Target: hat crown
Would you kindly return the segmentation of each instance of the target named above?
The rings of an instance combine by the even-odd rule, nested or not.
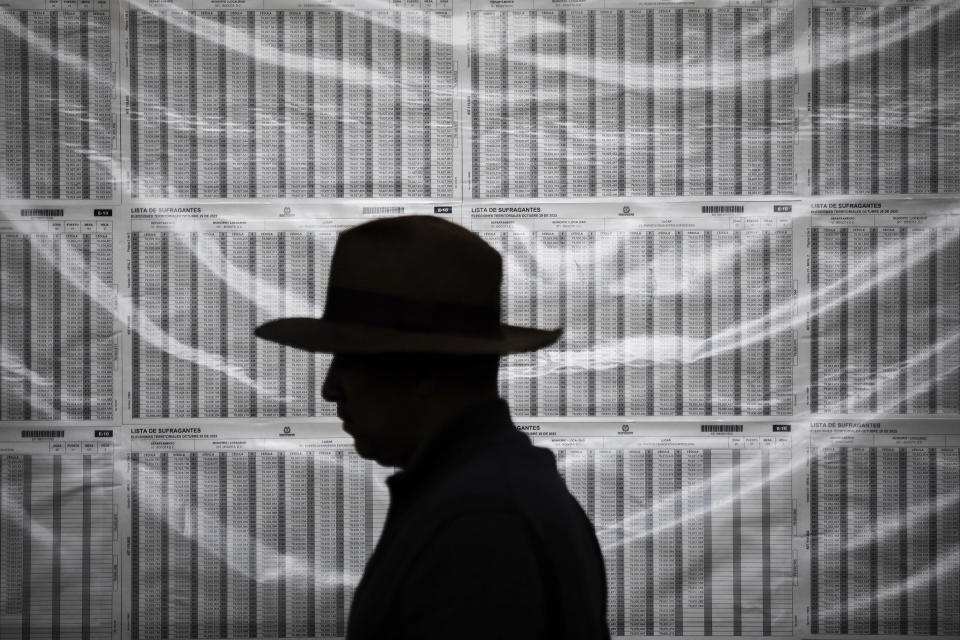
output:
[[[459,326],[464,332],[495,331],[499,327],[502,262],[500,254],[476,234],[446,220],[430,216],[404,216],[376,220],[344,231],[338,239],[332,258],[325,319],[426,330],[456,330]]]
[[[436,216],[406,216],[372,221],[342,232],[333,252],[324,318],[300,317],[273,319],[256,328],[257,337],[308,351],[332,353],[441,353],[461,355],[503,355],[535,350],[556,342],[563,330],[547,330],[509,325],[501,322],[500,295],[503,262],[499,253],[475,233]]]

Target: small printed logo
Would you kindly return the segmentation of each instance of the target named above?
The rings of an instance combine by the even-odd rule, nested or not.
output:
[[[281,213],[281,217],[284,217],[293,216],[292,209],[288,206],[283,208],[283,212]]]
[[[113,438],[113,430],[95,430],[95,438]]]
[[[792,205],[773,205],[774,212],[783,213],[792,212]]]
[[[434,214],[452,214],[452,206],[434,206]]]
[[[94,209],[94,217],[112,217],[112,209]]]
[[[621,209],[624,214],[628,214],[631,213],[631,209],[630,206],[625,206]]]
[[[291,429],[289,426],[285,426],[283,429],[283,433],[285,434],[289,434],[291,433]]]
[[[621,431],[625,433],[629,432],[630,430],[630,426],[627,424],[623,424],[621,427]]]

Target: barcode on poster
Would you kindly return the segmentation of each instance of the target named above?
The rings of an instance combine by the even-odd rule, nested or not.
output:
[[[62,430],[21,430],[21,437],[26,438],[63,438],[66,433]]]
[[[706,433],[738,433],[743,431],[743,424],[707,424],[705,425],[701,425],[701,432]]]
[[[743,213],[745,209],[744,205],[705,205],[701,207],[701,213]]]
[[[64,209],[33,208],[21,209],[19,214],[23,217],[62,217],[64,214]]]
[[[381,206],[383,207],[362,207],[362,215],[385,215],[400,214],[404,213],[405,208],[403,206],[393,207]]]

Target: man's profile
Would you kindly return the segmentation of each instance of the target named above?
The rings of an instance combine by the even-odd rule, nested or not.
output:
[[[561,481],[552,452],[535,447],[513,424],[506,403],[497,396],[497,373],[500,356],[541,348],[554,342],[562,332],[502,325],[500,318],[501,255],[476,235],[450,222],[428,216],[408,216],[368,222],[341,233],[333,254],[324,318],[287,318],[268,322],[255,331],[260,338],[311,351],[335,354],[322,389],[324,398],[337,404],[337,412],[361,456],[401,469],[387,480],[392,500],[383,532],[355,593],[347,631],[349,640],[400,638],[461,638],[588,639],[607,638],[605,577],[601,553],[591,523]]]

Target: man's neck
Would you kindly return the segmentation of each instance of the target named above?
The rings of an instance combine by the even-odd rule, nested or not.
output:
[[[447,394],[439,395],[435,398],[427,398],[419,408],[416,424],[412,430],[416,443],[407,459],[399,465],[402,469],[407,467],[410,461],[415,459],[420,449],[453,420],[480,405],[495,401],[500,398],[495,390],[493,392],[466,394]]]

